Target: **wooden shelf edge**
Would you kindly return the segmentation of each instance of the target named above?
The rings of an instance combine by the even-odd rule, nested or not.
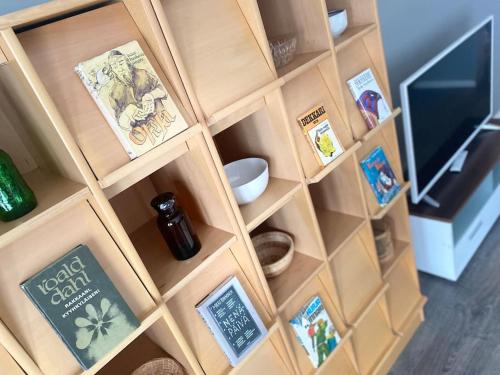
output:
[[[346,150],[338,157],[326,166],[318,173],[311,177],[307,178],[307,184],[313,184],[318,183],[329,174],[346,160],[350,158],[361,146],[361,142],[355,142],[351,147]]]
[[[387,348],[376,363],[373,368],[368,372],[370,375],[374,375],[379,374],[380,370],[385,363],[389,358],[392,353],[396,348],[400,342],[402,337],[396,336],[394,338]]]
[[[208,256],[203,262],[177,282],[176,284],[167,290],[160,289],[160,292],[165,303],[167,302],[180,291],[194,278],[199,274],[211,264],[223,253],[229,249],[233,244],[237,242],[236,236],[233,236],[230,240],[226,242],[220,247],[215,251]]]
[[[247,364],[259,349],[263,347],[269,340],[271,336],[275,334],[279,329],[279,324],[275,321],[268,329],[268,331],[266,336],[259,344],[254,347],[251,351],[243,360],[230,370],[227,374],[237,374],[239,370]]]
[[[394,329],[394,333],[399,336],[402,337],[404,336],[404,332],[406,332],[408,328],[408,326],[417,313],[421,312],[428,300],[427,297],[421,295],[420,297],[415,304],[413,308],[412,308],[403,322],[400,327],[395,327]]]
[[[345,238],[339,246],[329,254],[328,255],[328,260],[331,261],[344,249],[346,244],[357,234],[358,234],[360,230],[364,227],[366,223],[366,219],[363,219],[359,218],[361,219],[359,224],[355,229],[355,230],[351,232],[349,236]]]
[[[327,358],[320,367],[316,369],[315,374],[320,374],[324,372],[323,370],[328,367],[328,363],[333,361],[333,357],[334,359],[340,351],[345,345],[346,342],[349,341],[353,334],[353,330],[349,327],[348,329],[344,335],[341,339],[340,344],[335,347],[333,352],[329,354]]]
[[[209,127],[210,133],[213,137],[234,125],[238,122],[247,117],[257,112],[261,109],[266,105],[265,99],[262,97],[251,103],[246,106],[239,109]]]
[[[283,311],[290,302],[291,300],[295,298],[306,285],[313,279],[325,268],[326,264],[324,262],[317,260],[319,261],[318,265],[314,271],[307,277],[304,280],[294,291],[294,292],[285,299],[281,304],[277,306],[278,313],[284,312]]]
[[[407,182],[402,185],[400,190],[396,196],[384,207],[374,214],[371,215],[371,219],[374,220],[379,220],[383,218],[395,205],[401,198],[406,196],[406,192],[410,189],[410,182]]]
[[[343,38],[341,35],[338,39],[336,43],[334,39],[335,50],[337,53],[349,45],[356,41],[360,39],[369,33],[377,29],[377,23],[370,23],[370,24],[359,26],[355,26],[350,29],[355,32],[351,35]],[[349,28],[345,31],[349,33]]]
[[[396,107],[398,108],[394,109],[390,116],[377,126],[369,131],[359,139],[362,143],[366,142],[371,139],[375,136],[380,132],[381,132],[383,128],[387,127],[388,124],[397,117],[401,114],[401,107]]]
[[[392,261],[388,268],[382,271],[382,276],[384,280],[386,280],[392,272],[398,265],[411,248],[411,243],[406,241],[393,240],[394,242],[396,241],[404,243],[404,247],[402,251],[398,254],[396,256]]]
[[[276,212],[283,207],[290,201],[291,201],[297,192],[301,191],[302,186],[300,182],[296,182],[296,186],[281,197],[272,205],[268,209],[264,211],[248,223],[246,225],[247,231],[250,232],[256,228]]]
[[[131,161],[99,180],[100,187],[104,190],[108,199],[114,196],[170,162],[179,157],[188,151],[187,141],[201,132],[201,124],[197,124],[192,126],[160,145],[141,156]]]
[[[292,80],[298,76],[319,64],[319,63],[332,55],[330,49],[325,51],[317,52],[315,56],[308,60],[304,63],[299,65],[291,70],[281,75],[280,72],[286,71],[287,66],[284,67],[278,70],[279,79],[281,79],[283,84]],[[293,61],[289,64],[293,66]],[[303,55],[308,55],[307,53]]]
[[[139,327],[131,334],[119,344],[114,348],[104,357],[96,363],[89,369],[80,373],[83,375],[91,375],[95,374],[100,370],[123,350],[127,346],[161,318],[162,314],[160,307],[156,309],[142,320]]]
[[[351,325],[352,327],[357,328],[358,328],[361,322],[366,316],[369,312],[379,301],[385,294],[388,290],[389,286],[387,283],[384,283],[382,287],[376,293],[368,303],[362,310]]]

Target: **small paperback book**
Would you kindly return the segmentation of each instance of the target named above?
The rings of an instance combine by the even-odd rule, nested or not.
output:
[[[327,165],[344,152],[343,148],[333,130],[328,118],[328,115],[323,105],[318,105],[309,111],[298,117],[297,120],[311,147],[317,160],[321,166]]]
[[[216,289],[195,306],[197,310],[211,331],[219,345],[227,357],[232,367],[237,365],[259,342],[265,338],[267,330],[236,276],[231,276]]]
[[[341,339],[339,334],[325,309],[319,296],[314,296],[289,322],[295,331],[297,339],[305,350],[315,368],[319,367],[333,351],[339,343]]]
[[[380,206],[386,206],[400,190],[400,186],[381,146],[376,148],[360,163],[366,178],[372,189]]]
[[[145,153],[186,129],[188,125],[164,85],[137,41],[132,41],[115,48],[89,60],[80,63],[74,68],[77,73],[131,159],[135,158]]]
[[[359,109],[364,119],[368,129],[373,129],[386,119],[391,116],[391,111],[387,102],[379,86],[371,69],[368,69],[349,80],[347,83]]]
[[[88,247],[82,244],[75,248],[24,282],[20,286],[52,326],[84,369],[88,369],[98,361],[135,330],[139,326],[139,322],[92,254]]]

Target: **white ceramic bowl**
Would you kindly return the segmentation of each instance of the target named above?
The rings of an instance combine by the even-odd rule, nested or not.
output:
[[[342,34],[346,29],[348,25],[347,9],[340,9],[338,10],[333,10],[328,13],[329,19],[330,31],[334,38],[336,38]]]
[[[242,205],[250,203],[257,199],[265,190],[269,181],[269,177],[268,164],[266,160],[258,158],[247,158],[245,159],[238,160],[224,166],[224,169],[229,181],[238,204]]]

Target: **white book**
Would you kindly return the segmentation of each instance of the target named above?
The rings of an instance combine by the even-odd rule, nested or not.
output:
[[[196,306],[197,310],[214,336],[219,345],[227,357],[232,367],[234,367],[260,342],[266,337],[267,330],[240,283],[237,277],[231,276],[200,302]]]
[[[131,41],[86,61],[79,63],[74,69],[80,78],[131,159],[136,158],[188,128],[187,123],[137,41]]]
[[[391,115],[391,110],[379,86],[371,69],[369,68],[347,81],[347,83],[353,97],[364,119],[368,129],[372,129],[377,126]]]

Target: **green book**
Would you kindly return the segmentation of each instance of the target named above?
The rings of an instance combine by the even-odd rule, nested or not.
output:
[[[139,326],[139,322],[86,245],[79,245],[65,255],[24,282],[20,286],[44,316],[54,328],[83,368],[88,369],[128,336]]]

